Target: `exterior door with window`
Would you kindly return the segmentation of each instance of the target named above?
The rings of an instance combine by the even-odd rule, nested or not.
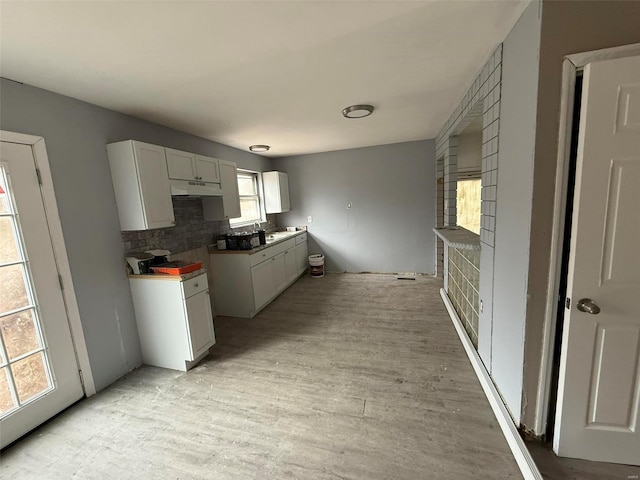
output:
[[[0,146],[0,447],[6,446],[82,397],[83,392],[49,230],[31,146],[1,141]]]
[[[640,56],[591,63],[585,67],[579,132],[567,292],[570,301],[565,314],[554,442],[554,450],[558,455],[600,461],[640,465],[640,315],[638,307],[640,292],[640,257],[637,252],[640,241],[640,131]]]

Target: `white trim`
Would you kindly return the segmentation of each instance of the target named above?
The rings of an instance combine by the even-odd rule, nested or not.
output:
[[[475,372],[508,444],[525,480],[542,480],[543,478],[519,433],[509,413],[478,354],[470,340],[444,289],[440,289],[440,293],[451,319]]]
[[[590,63],[601,61],[640,55],[640,43],[632,44],[610,48],[580,53],[572,54],[565,57],[567,59],[577,68],[581,68]]]
[[[60,220],[45,142],[42,137],[0,130],[0,141],[28,145],[32,147],[34,158],[42,179],[41,191],[57,268],[65,287],[62,292],[74,346],[78,367],[82,373],[82,379],[84,392],[87,397],[96,393],[95,387],[74,287],[63,233]]]
[[[557,156],[551,245],[543,335],[542,351],[536,399],[533,430],[535,435],[541,435],[545,432],[549,405],[550,385],[552,376],[553,358],[553,349],[556,332],[557,308],[557,296],[560,280],[562,251],[564,238],[564,228],[566,209],[566,189],[570,152],[576,73],[589,63],[605,60],[640,55],[640,43],[570,55],[566,56],[563,65],[559,123],[558,152]]]

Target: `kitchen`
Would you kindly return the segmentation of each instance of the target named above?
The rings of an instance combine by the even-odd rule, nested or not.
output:
[[[431,229],[436,225],[435,135],[391,140],[378,132],[380,144],[347,145],[334,139],[354,137],[378,124],[385,109],[376,110],[368,119],[348,120],[341,117],[341,109],[356,101],[357,88],[329,109],[336,129],[303,137],[311,145],[321,136],[329,147],[310,154],[292,148],[284,154],[257,155],[246,150],[250,144],[268,142],[256,132],[225,144],[205,139],[207,127],[192,135],[182,116],[171,129],[163,117],[145,118],[144,109],[124,92],[123,96],[132,106],[119,113],[117,105],[98,106],[81,95],[30,86],[36,82],[1,79],[2,109],[0,115],[2,130],[40,136],[45,139],[58,208],[86,347],[86,358],[94,391],[101,391],[143,363],[143,357],[131,290],[123,256],[127,253],[166,248],[173,253],[171,259],[203,261],[208,273],[212,273],[208,246],[216,243],[219,236],[232,231],[225,219],[207,219],[201,198],[174,196],[171,201],[176,227],[122,232],[106,145],[131,140],[234,163],[239,170],[260,173],[274,171],[288,173],[291,211],[265,216],[262,226],[270,230],[306,226],[308,253],[324,253],[326,272],[372,272],[433,274],[435,270],[436,239]],[[485,48],[475,66],[469,66],[456,87],[462,93],[492,49]],[[308,285],[306,276],[292,286],[303,285],[307,294],[326,290],[331,274]],[[442,107],[435,128],[436,133],[458,98]],[[108,90],[110,86],[97,81],[96,90]],[[254,121],[267,125],[257,111]],[[219,123],[214,128],[222,132],[226,125]],[[503,40],[508,28],[493,43]],[[253,313],[264,307],[253,305]],[[331,294],[338,299],[339,289]],[[210,353],[216,358],[216,347]]]

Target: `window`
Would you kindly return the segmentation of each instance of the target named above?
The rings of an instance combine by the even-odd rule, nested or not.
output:
[[[230,227],[236,227],[253,224],[258,221],[264,221],[261,204],[259,181],[259,173],[247,171],[238,170],[237,177],[239,194],[240,198],[241,216],[230,220]]]
[[[477,234],[480,233],[481,205],[481,179],[465,179],[457,181],[457,225],[467,229]]]

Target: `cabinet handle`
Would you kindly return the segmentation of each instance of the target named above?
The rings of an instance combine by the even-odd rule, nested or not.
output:
[[[196,288],[200,285],[197,283],[195,285],[194,283],[194,288]]]

